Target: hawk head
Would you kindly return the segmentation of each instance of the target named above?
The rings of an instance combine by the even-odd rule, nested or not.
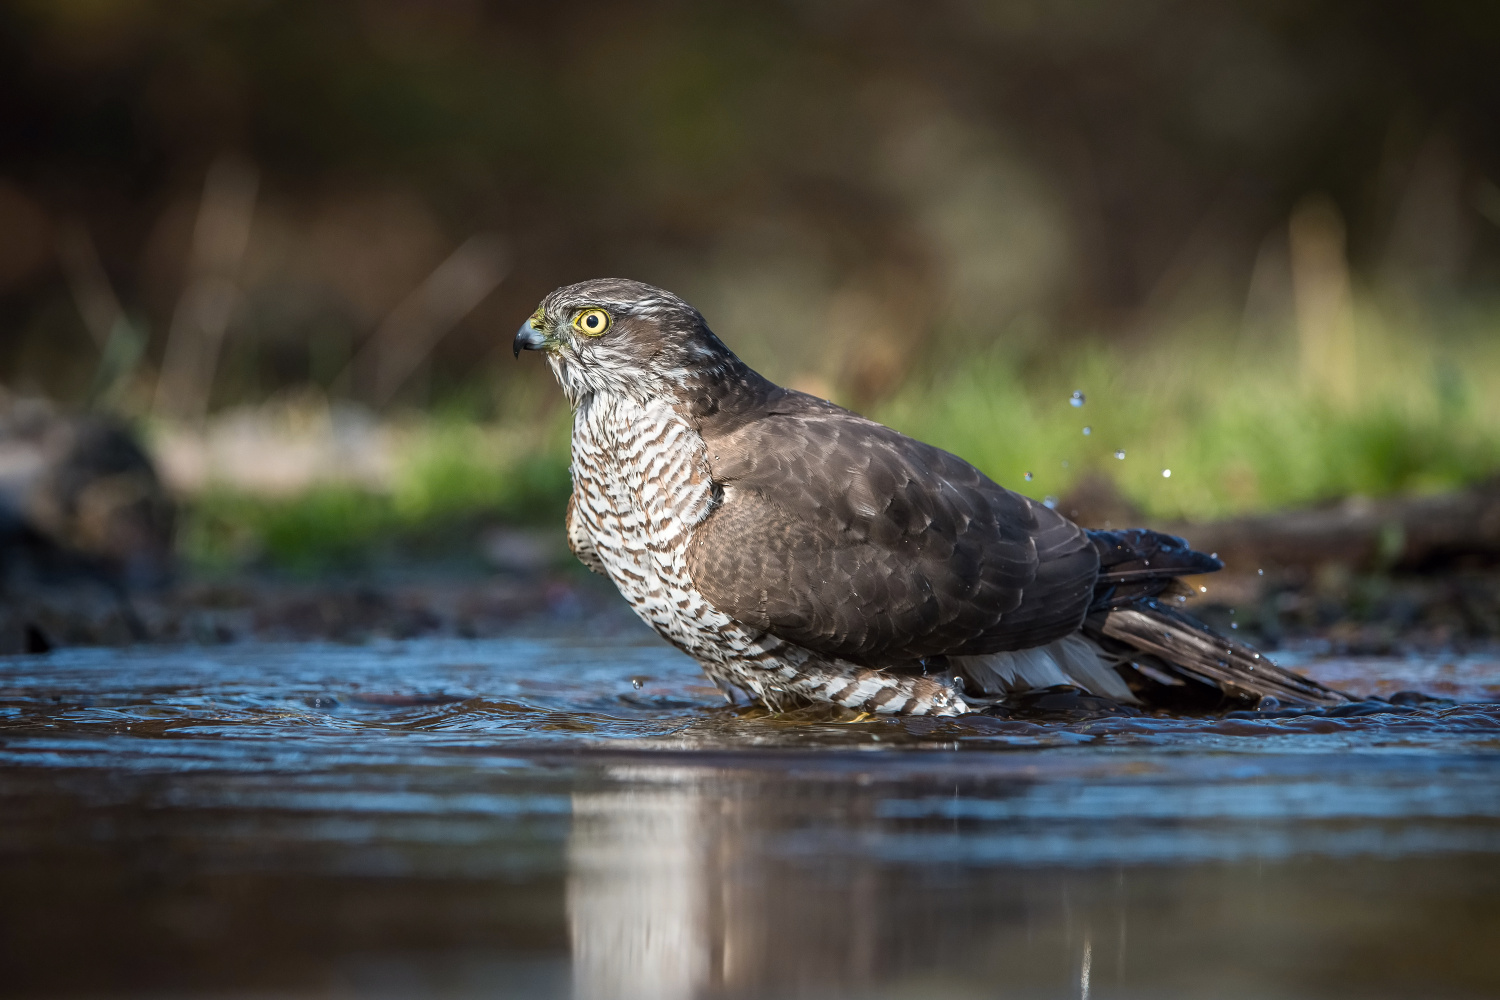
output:
[[[670,292],[629,279],[595,279],[557,289],[548,295],[515,336],[513,351],[542,350],[569,400],[574,404],[593,394],[623,394],[645,401],[663,398],[678,399],[708,377],[721,376],[739,361],[712,332],[698,311]]]

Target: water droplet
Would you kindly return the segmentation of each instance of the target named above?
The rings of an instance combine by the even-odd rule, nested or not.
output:
[[[1217,551],[1210,553],[1210,557],[1215,559],[1219,557],[1218,556]]]
[[[1260,711],[1267,712],[1275,711],[1280,709],[1281,704],[1277,698],[1268,695],[1261,698],[1257,706]]]
[[[1237,630],[1239,626],[1237,622],[1232,622],[1229,627],[1233,630]]]
[[[1232,616],[1233,616],[1237,613],[1235,608],[1231,608],[1228,613]]]
[[[1070,466],[1069,460],[1062,460],[1061,467],[1065,469]]]
[[[644,685],[644,677],[635,676],[630,678],[630,683],[635,690],[641,690]]]
[[[1117,449],[1114,453],[1114,457],[1118,460],[1124,460],[1126,456],[1126,453],[1124,449]]]
[[[1163,478],[1171,478],[1171,471],[1169,468],[1163,470],[1162,473]]]
[[[1261,658],[1261,654],[1257,653],[1252,653],[1252,658],[1257,659],[1257,660]]]
[[[1034,477],[1032,472],[1028,471],[1029,472],[1025,472],[1023,477],[1025,481],[1032,481]]]
[[[1207,590],[1206,586],[1200,586],[1199,590],[1202,594],[1207,592]]]
[[[1069,401],[1071,406],[1078,408],[1084,405],[1086,398],[1083,392],[1075,390],[1072,393]]]
[[[1257,574],[1260,576],[1264,576],[1264,572],[1263,568],[1261,568],[1257,570]]]
[[[1044,498],[1043,502],[1044,506],[1050,509],[1054,509],[1059,501],[1057,497],[1049,495]]]
[[[1091,426],[1083,426],[1082,433],[1086,436],[1091,435]]]

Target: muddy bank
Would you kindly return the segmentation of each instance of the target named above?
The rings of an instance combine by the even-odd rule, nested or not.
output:
[[[564,628],[586,634],[611,634],[640,627],[609,583],[569,565],[561,533],[527,532],[528,543],[548,553],[539,565],[493,569],[416,564],[371,574],[296,578],[266,572],[204,577],[182,572],[166,586],[134,586],[86,561],[54,561],[37,573],[38,554],[9,552],[7,583],[0,612],[0,655],[74,646],[329,639],[344,642],[427,636],[491,638],[527,630]],[[1270,649],[1295,640],[1323,639],[1331,652],[1362,654],[1464,650],[1500,641],[1500,568],[1485,560],[1449,561],[1420,568],[1364,569],[1334,562],[1290,566],[1260,559],[1250,548],[1231,555],[1227,570],[1190,581],[1198,590],[1183,606],[1219,629]],[[1183,529],[1194,542],[1209,534],[1201,527]]]
[[[606,581],[550,561],[545,568],[488,572],[427,565],[372,576],[293,579],[264,573],[212,578],[183,577],[166,587],[132,588],[91,572],[40,582],[10,593],[0,617],[0,653],[34,652],[64,646],[328,639],[345,642],[426,636],[495,637],[533,629],[567,629],[594,636],[628,632],[640,626]],[[1468,649],[1500,641],[1500,568],[1452,565],[1429,571],[1359,571],[1337,564],[1247,569],[1232,563],[1229,570],[1192,581],[1200,590],[1184,606],[1218,628],[1273,650],[1289,640],[1322,639],[1334,653],[1362,654]]]
[[[329,640],[343,642],[424,637],[489,638],[537,628],[564,628],[604,636],[638,625],[629,610],[609,586],[578,571],[483,575],[418,567],[404,573],[372,578],[289,579],[266,574],[179,580],[167,587],[125,588],[106,578],[88,574],[10,592],[0,613],[0,655],[41,652],[61,647],[163,643],[229,643],[245,641]]]

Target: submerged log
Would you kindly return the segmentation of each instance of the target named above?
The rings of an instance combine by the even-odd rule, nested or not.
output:
[[[1217,553],[1232,570],[1243,571],[1257,568],[1306,569],[1336,565],[1355,572],[1433,570],[1461,561],[1500,561],[1500,478],[1451,493],[1373,499],[1355,496],[1330,505],[1210,522],[1166,522],[1145,517],[1104,476],[1086,475],[1058,505],[1061,511],[1086,528],[1114,528],[1143,524],[1187,538],[1197,550]]]
[[[1355,497],[1331,506],[1209,523],[1160,525],[1165,529],[1189,538],[1195,548],[1215,552],[1231,567],[1313,568],[1335,564],[1354,571],[1431,570],[1463,560],[1500,560],[1500,479],[1453,493],[1373,499]]]

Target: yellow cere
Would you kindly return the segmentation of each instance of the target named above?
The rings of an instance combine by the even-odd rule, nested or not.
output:
[[[594,337],[600,336],[608,330],[611,324],[611,318],[608,312],[600,308],[592,308],[581,311],[575,318],[572,323],[575,330],[587,336]]]

